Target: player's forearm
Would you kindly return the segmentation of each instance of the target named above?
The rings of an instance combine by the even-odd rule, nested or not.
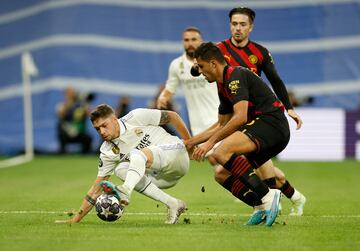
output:
[[[210,127],[204,131],[196,135],[191,138],[186,142],[188,146],[193,146],[197,145],[206,141],[220,128],[220,124],[217,122]]]
[[[89,190],[85,196],[80,208],[73,218],[71,220],[72,223],[79,222],[89,213],[95,204],[96,200],[101,194],[100,182],[109,178],[109,176],[105,176],[107,177],[97,177],[91,188]]]
[[[88,201],[84,199],[82,205],[81,205],[79,210],[77,211],[75,215],[72,219],[72,223],[76,223],[81,221],[82,219],[83,218],[90,212],[93,207],[93,205],[88,202]]]
[[[208,140],[210,142],[214,144],[215,144],[220,141],[227,137],[236,131],[242,125],[246,123],[246,121],[242,116],[234,115],[233,116],[225,125],[221,127],[217,130],[215,132]]]

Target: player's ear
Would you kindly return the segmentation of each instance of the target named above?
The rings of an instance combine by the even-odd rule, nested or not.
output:
[[[249,32],[253,32],[252,31],[254,27],[254,23],[251,23],[250,26]]]
[[[211,59],[209,63],[210,63],[211,68],[216,68],[216,64],[217,66],[216,61],[215,59]]]

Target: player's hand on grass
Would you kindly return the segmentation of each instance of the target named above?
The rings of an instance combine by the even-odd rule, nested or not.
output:
[[[60,224],[70,224],[78,222],[74,220],[76,219],[73,217],[73,218],[66,220],[55,220],[55,222],[53,223]],[[77,212],[75,211],[67,211],[63,213],[70,217],[71,217],[75,215],[76,215]]]
[[[71,224],[79,222],[80,221],[75,218],[77,217],[73,217],[73,218],[66,220],[55,220],[55,222],[53,223],[60,224]]]
[[[72,224],[71,220],[55,220],[55,222],[53,223],[60,224]]]

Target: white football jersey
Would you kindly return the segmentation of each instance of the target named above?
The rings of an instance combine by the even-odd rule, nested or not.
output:
[[[164,148],[169,147],[174,148],[184,149],[185,147],[181,139],[176,136],[173,136],[168,133],[159,125],[161,114],[161,110],[140,108],[132,111],[118,120],[120,127],[120,136],[112,141],[104,141],[100,149],[100,155],[98,176],[103,177],[112,174],[117,165],[122,162],[129,162],[129,154],[134,148],[139,150],[152,145],[160,145]]]
[[[169,67],[169,75],[166,84],[166,89],[175,95],[178,86],[182,86],[184,93],[191,127],[192,135],[195,135],[205,130],[218,121],[218,114],[219,100],[216,83],[208,83],[202,75],[198,77],[193,77],[190,72],[193,62],[187,59],[186,55],[184,53],[183,55],[173,60]]]

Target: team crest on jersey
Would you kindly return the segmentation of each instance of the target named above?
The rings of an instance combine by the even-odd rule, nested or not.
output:
[[[239,90],[240,86],[239,88],[240,81],[238,80],[233,80],[235,81],[231,81],[228,86],[229,86],[230,91],[231,89],[231,94],[236,94],[238,88]]]
[[[143,134],[143,130],[139,128],[136,128],[134,131],[135,134],[139,137],[141,137]]]
[[[112,150],[113,153],[115,154],[119,154],[120,153],[120,149],[117,145],[113,145]]]
[[[250,63],[255,64],[258,62],[258,59],[256,55],[253,54],[249,56],[248,59],[250,62]]]

